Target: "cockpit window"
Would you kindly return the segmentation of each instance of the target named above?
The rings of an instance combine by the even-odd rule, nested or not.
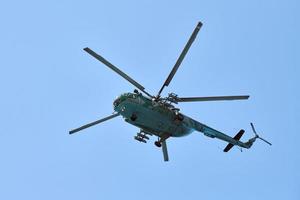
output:
[[[120,98],[117,98],[113,103],[114,106],[118,106],[120,103]]]
[[[113,104],[115,106],[117,106],[126,99],[129,98],[135,99],[139,96],[136,94],[129,93],[125,93],[121,95],[116,98]]]

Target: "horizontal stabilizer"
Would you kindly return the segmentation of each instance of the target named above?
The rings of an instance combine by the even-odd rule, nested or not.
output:
[[[245,131],[242,129],[233,137],[234,140],[239,141],[240,137],[241,138]],[[222,151],[227,152],[234,146],[234,145],[230,143],[224,148],[224,150]]]

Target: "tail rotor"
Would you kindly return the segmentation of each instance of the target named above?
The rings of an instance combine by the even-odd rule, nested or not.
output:
[[[272,144],[263,138],[260,137],[257,133],[253,124],[254,123],[250,123],[252,129],[255,135],[255,140],[256,138],[260,139],[266,143],[270,145],[272,145]]]

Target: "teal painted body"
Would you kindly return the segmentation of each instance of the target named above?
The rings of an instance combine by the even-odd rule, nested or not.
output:
[[[206,136],[213,138],[217,138],[228,142],[231,144],[246,148],[250,148],[253,142],[244,143],[240,141],[236,140],[228,135],[221,132],[210,127],[187,116],[179,113],[179,109],[175,108],[173,105],[164,103],[157,102],[144,96],[140,93],[124,93],[115,100],[113,104],[115,112],[119,113],[125,120],[127,122],[135,126],[140,128],[143,132],[155,135],[159,137],[182,137],[187,135],[195,131],[202,132]]]
[[[165,162],[168,161],[168,157],[166,141],[169,137],[183,137],[195,131],[201,132],[208,137],[220,139],[229,143],[225,148],[223,152],[227,152],[235,145],[246,148],[250,148],[257,138],[261,139],[271,145],[272,144],[258,136],[252,123],[251,124],[255,136],[244,143],[239,140],[245,131],[242,129],[233,137],[216,130],[189,117],[180,113],[178,108],[177,108],[172,105],[181,102],[217,101],[224,100],[239,100],[248,99],[250,95],[226,96],[194,97],[178,97],[177,94],[171,93],[166,97],[161,97],[162,90],[169,85],[184,58],[196,37],[203,23],[199,22],[193,32],[176,62],[166,80],[159,91],[156,96],[149,94],[142,85],[137,82],[125,73],[88,47],[84,48],[85,51],[136,87],[135,88],[134,93],[125,93],[119,96],[113,103],[115,113],[106,117],[84,125],[78,128],[71,130],[68,134],[72,134],[95,125],[111,119],[120,115],[125,119],[125,121],[141,129],[134,138],[135,139],[140,142],[146,143],[149,139],[148,135],[154,135],[158,136],[158,140],[154,144],[158,147],[162,147]],[[143,92],[146,96],[142,96]]]
[[[127,122],[142,129],[142,130],[146,132],[151,133],[160,137],[164,135],[169,135],[175,137],[181,137],[189,134],[194,131],[193,127],[191,123],[192,120],[186,116],[182,115],[184,119],[181,121],[176,118],[177,116],[176,112],[173,106],[167,107],[146,97],[141,94],[129,93],[123,94],[114,101],[114,110],[122,115],[126,122]]]
[[[213,132],[209,132],[205,125],[189,117],[178,112],[178,109],[177,109],[171,105],[167,106],[146,97],[141,94],[129,93],[124,93],[114,101],[114,110],[122,115],[126,122],[127,122],[142,129],[143,131],[151,133],[160,137],[164,135],[169,135],[173,137],[180,137],[185,136],[196,130],[203,132],[208,136],[214,137]],[[178,115],[182,116],[178,119]]]

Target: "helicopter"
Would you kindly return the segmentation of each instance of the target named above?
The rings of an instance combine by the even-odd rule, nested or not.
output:
[[[190,102],[216,101],[233,100],[246,100],[250,97],[249,95],[227,96],[192,97],[180,97],[174,93],[169,93],[167,97],[161,97],[162,92],[170,83],[178,69],[196,37],[203,23],[198,22],[193,32],[172,69],[170,73],[157,94],[155,96],[148,93],[144,87],[111,63],[88,47],[84,48],[86,52],[125,79],[135,87],[134,91],[121,94],[121,95],[114,100],[113,105],[114,112],[111,115],[87,124],[73,130],[69,131],[69,135],[119,116],[122,116],[126,122],[139,128],[139,132],[134,137],[134,139],[142,143],[147,143],[151,136],[157,136],[158,139],[154,142],[155,146],[162,148],[162,150],[164,161],[169,161],[169,158],[166,141],[172,137],[182,137],[190,134],[194,131],[198,131],[211,138],[216,138],[229,143],[222,151],[227,152],[234,146],[249,149],[258,138],[270,145],[272,144],[258,135],[254,127],[253,123],[250,124],[255,136],[246,142],[241,142],[240,139],[245,131],[242,129],[233,137],[223,133],[183,114],[178,107],[174,107],[179,103]]]

